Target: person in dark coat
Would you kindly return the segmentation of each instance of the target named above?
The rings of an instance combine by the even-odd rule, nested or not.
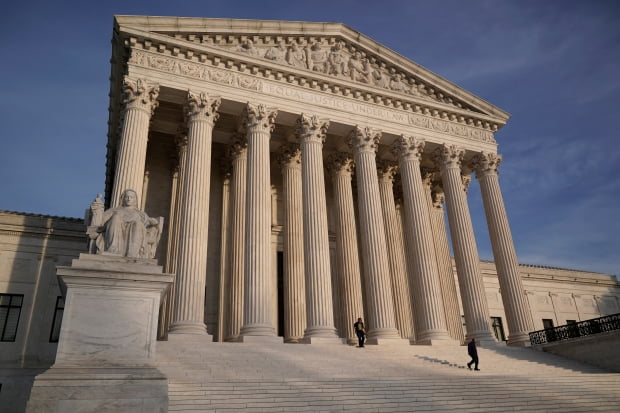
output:
[[[475,340],[476,339],[472,338],[471,342],[468,343],[468,354],[472,359],[471,361],[467,363],[467,367],[471,370],[471,365],[474,364],[474,369],[475,371],[479,371],[478,365],[479,361],[477,351]]]
[[[362,318],[358,318],[357,322],[355,323],[354,324],[354,329],[356,334],[358,338],[358,347],[364,347],[364,343],[366,334],[366,331]]]

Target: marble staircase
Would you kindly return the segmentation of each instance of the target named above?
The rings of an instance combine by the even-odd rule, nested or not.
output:
[[[328,344],[279,344],[215,343],[174,337],[170,342],[158,342],[158,366],[169,378],[169,412],[331,412],[353,410],[359,412],[501,412],[513,411],[560,412],[620,411],[620,375],[527,348],[512,348],[501,345],[479,349],[481,371],[469,371],[465,365],[468,360],[465,346],[423,346],[393,345],[357,347]]]

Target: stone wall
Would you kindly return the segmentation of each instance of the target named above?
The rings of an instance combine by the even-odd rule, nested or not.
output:
[[[15,341],[0,341],[0,362],[2,367],[15,366],[42,366],[51,364],[55,356],[57,344],[49,341],[57,298],[61,295],[56,275],[56,265],[70,265],[71,260],[86,250],[86,241],[82,219],[65,218],[0,211],[0,293],[23,295],[22,303]]]
[[[620,352],[617,351],[620,346],[620,330],[611,332],[572,339],[571,340],[555,342],[537,346],[538,349],[570,359],[579,361],[606,369],[611,371],[620,373]]]

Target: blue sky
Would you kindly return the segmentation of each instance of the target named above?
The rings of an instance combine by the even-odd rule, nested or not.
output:
[[[0,67],[0,209],[54,215],[80,217],[97,192],[103,192],[112,24],[114,14],[211,17],[342,22],[512,114],[507,126],[498,133],[499,151],[505,158],[500,168],[500,180],[520,262],[620,274],[620,131],[620,1],[574,1],[562,0],[528,1],[475,0],[399,1],[161,1],[45,1],[9,2],[3,6],[0,21],[0,51],[3,58]],[[478,186],[474,179],[469,190],[470,205],[481,259],[493,259]]]

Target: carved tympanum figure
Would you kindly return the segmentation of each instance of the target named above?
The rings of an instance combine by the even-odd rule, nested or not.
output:
[[[347,73],[347,61],[348,59],[343,49],[344,42],[337,42],[333,47],[328,57],[329,67],[329,74],[337,75],[338,76],[343,75]]]
[[[137,206],[138,197],[135,191],[127,188],[122,195],[122,205],[102,212],[103,206],[99,195],[91,207],[87,233],[92,241],[90,248],[90,253],[136,258],[154,258],[157,246],[163,227],[163,217],[151,218],[144,212],[139,210]]]
[[[327,52],[323,50],[318,42],[315,42],[312,46],[309,53],[310,57],[311,65],[310,69],[321,73],[325,73],[327,69]]]
[[[282,64],[286,63],[286,55],[287,51],[285,42],[281,40],[278,44],[268,49],[264,56],[267,59],[275,61]]]
[[[350,76],[352,80],[357,81],[364,83],[369,83],[369,79],[370,71],[368,70],[367,61],[364,61],[362,55],[358,50],[351,57],[348,62],[348,69]]]
[[[307,64],[306,53],[304,49],[299,47],[297,43],[293,42],[289,48],[287,52],[286,61],[291,65],[297,67],[307,69]]]
[[[398,92],[405,93],[407,88],[407,86],[403,81],[403,75],[399,73],[394,73],[391,80],[390,81],[390,89]]]
[[[388,88],[389,86],[390,77],[389,77],[385,63],[381,63],[376,66],[374,72],[373,70],[372,77],[374,82],[377,87]]]
[[[258,48],[254,47],[252,40],[248,39],[242,43],[237,50],[240,52],[247,54],[250,56],[255,57],[260,57],[260,51]]]

